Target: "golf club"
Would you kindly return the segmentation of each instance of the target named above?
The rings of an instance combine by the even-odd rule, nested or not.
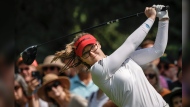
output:
[[[95,26],[90,27],[74,33],[64,36],[48,41],[40,44],[31,46],[27,48],[22,52],[21,51],[20,55],[23,59],[23,62],[28,65],[32,64],[36,57],[37,53],[37,48],[43,45],[50,43],[54,41],[59,40],[66,37],[77,34],[78,33],[84,32],[90,29],[92,29],[97,28],[102,26],[111,24],[117,22],[118,22],[125,19],[133,17],[138,16],[144,13],[145,12],[141,12],[131,15],[120,18],[106,22],[103,23]],[[164,6],[166,7],[163,7],[161,11],[164,11],[169,9],[171,7],[167,6]]]

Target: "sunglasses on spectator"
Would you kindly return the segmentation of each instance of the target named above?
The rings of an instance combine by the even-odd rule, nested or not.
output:
[[[59,81],[55,81],[54,83],[53,81],[53,84],[46,86],[45,90],[48,92],[50,92],[54,86],[55,88],[61,84]]]
[[[24,70],[28,71],[29,69],[29,67],[24,67],[26,68],[19,68],[18,71],[20,73],[24,71],[22,70]]]
[[[157,75],[153,74],[146,74],[144,75],[150,79],[152,79]]]
[[[14,86],[14,90],[16,91],[20,88],[22,87],[20,86]]]
[[[56,69],[60,70],[60,68],[55,66],[49,66],[47,67],[43,67],[42,69],[43,71],[47,71],[48,69],[52,71]]]

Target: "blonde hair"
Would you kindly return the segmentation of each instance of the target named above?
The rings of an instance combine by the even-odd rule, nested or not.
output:
[[[71,43],[67,44],[65,49],[57,52],[56,51],[55,56],[52,61],[52,62],[57,60],[60,59],[61,59],[62,63],[63,62],[66,60],[68,60],[68,64],[67,62],[63,68],[62,67],[60,71],[63,72],[68,69],[73,67],[77,67],[78,65],[82,64],[86,65],[87,68],[89,68],[89,65],[83,62],[80,59],[75,53],[75,51],[76,47],[74,45],[77,40],[81,37],[90,33],[81,33],[77,35],[76,36]]]
[[[24,95],[27,96],[28,88],[28,86],[26,82],[23,77],[19,74],[16,73],[14,76],[14,81],[18,82],[19,84],[22,88]]]
[[[159,74],[160,76],[159,71],[157,67],[157,66],[151,63],[148,63],[148,64],[141,66],[144,72],[148,70],[150,70],[154,72],[156,76],[156,84],[157,85],[153,86],[158,92],[162,91],[162,87],[160,83],[160,81]]]

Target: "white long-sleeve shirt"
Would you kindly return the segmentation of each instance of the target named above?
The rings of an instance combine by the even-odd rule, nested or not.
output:
[[[143,71],[139,65],[142,65],[147,63],[155,59],[160,57],[164,52],[167,44],[168,36],[168,29],[169,21],[159,21],[158,28],[158,32],[157,34],[155,43],[153,47],[149,48],[147,48],[135,51],[135,49],[139,46],[146,36],[152,26],[154,22],[152,19],[147,19],[139,28],[134,31],[118,49],[109,56],[106,57],[92,65],[90,69],[94,83],[102,90],[103,90],[106,95],[117,105],[120,107],[164,107],[166,104],[162,97],[153,87],[149,82],[145,76],[143,72]]]

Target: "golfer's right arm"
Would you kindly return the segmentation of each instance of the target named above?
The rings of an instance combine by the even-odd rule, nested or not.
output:
[[[122,64],[128,57],[129,59],[130,54],[136,50],[136,49],[141,43],[144,39],[151,28],[153,24],[156,17],[156,12],[154,8],[146,8],[145,11],[145,13],[148,18],[142,25],[133,32],[119,48],[109,56],[107,58],[107,62],[109,63],[107,63],[109,67],[109,71],[112,73],[116,73],[115,72]]]
[[[163,55],[167,45],[168,37],[168,36],[169,20],[160,20],[158,26],[158,30],[155,42],[153,47],[142,49],[136,51],[131,54],[130,56],[134,61],[140,65],[143,65],[152,61],[162,56]]]

